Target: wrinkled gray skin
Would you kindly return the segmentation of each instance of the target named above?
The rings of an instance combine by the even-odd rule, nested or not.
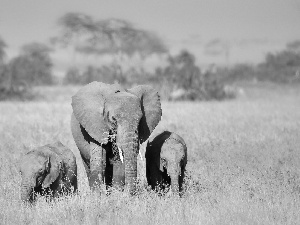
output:
[[[159,189],[163,189],[171,185],[171,189],[173,193],[177,193],[182,191],[182,186],[187,159],[187,148],[185,143],[183,139],[178,135],[169,131],[165,131],[150,139],[147,144],[145,158],[146,156],[146,174],[148,185],[151,185],[152,190]]]
[[[74,193],[77,189],[77,168],[76,159],[71,150],[66,147],[60,142],[46,145],[35,149],[22,156],[20,160],[20,172],[22,177],[21,188],[21,200],[28,202],[34,202],[37,193],[42,195],[46,194],[52,195],[52,197],[56,197],[63,193],[70,193],[72,189]]]
[[[127,90],[123,88],[118,84],[111,85],[98,82],[93,82],[80,89],[72,98],[72,103],[73,113],[71,117],[71,129],[73,137],[83,159],[91,188],[98,188],[102,183],[111,184],[116,187],[126,188],[130,193],[134,193],[136,188],[137,168],[137,157],[139,149],[139,144],[145,141],[149,136],[160,120],[162,114],[159,96],[157,92],[149,86],[141,85]],[[124,163],[121,163],[119,151],[124,158]]]

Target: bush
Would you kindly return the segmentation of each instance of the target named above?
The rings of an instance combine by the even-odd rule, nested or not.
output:
[[[23,76],[19,75],[23,73],[14,73],[13,74],[14,70],[11,70],[11,65],[2,65],[2,67],[0,67],[0,101],[7,100],[22,100],[20,101],[30,100],[34,99],[36,97],[36,93],[33,93],[32,88],[32,86],[27,81]],[[22,69],[21,72],[23,72]],[[17,74],[18,76],[15,75]]]
[[[223,83],[231,83],[241,81],[251,81],[256,80],[257,75],[256,68],[252,65],[244,63],[239,63],[230,68],[218,68],[215,76],[218,76],[218,80],[219,78],[222,82]]]
[[[85,83],[83,81],[82,75],[80,73],[79,69],[75,67],[73,67],[69,69],[66,73],[63,80],[63,84],[68,84],[77,85]]]
[[[20,101],[30,100],[34,99],[36,94],[34,94],[31,87],[26,84],[28,83],[25,82],[9,80],[5,79],[5,78],[2,73],[2,75],[0,77],[0,101],[7,100],[22,100]]]
[[[22,49],[21,54],[15,58],[9,63],[11,72],[15,79],[21,79],[33,85],[52,85],[54,82],[52,74],[52,69],[53,65],[50,57],[50,53],[51,49],[47,45],[40,43],[32,43],[23,46]]]
[[[1,86],[0,89],[0,101],[8,100],[9,101],[15,100],[18,101],[23,101],[32,100],[36,98],[37,98],[37,93],[35,93],[31,90],[33,89],[28,89],[21,87],[13,87],[12,89],[8,89],[4,87]]]
[[[224,89],[224,85],[219,78],[213,71],[209,71],[204,74],[201,71],[199,67],[195,65],[195,58],[192,54],[187,51],[183,51],[178,55],[174,57],[169,57],[169,65],[164,69],[159,68],[156,70],[159,77],[171,86],[173,90],[170,94],[168,99],[173,101],[182,100],[210,100],[212,99],[221,100],[229,97]]]
[[[258,65],[257,75],[257,79],[260,80],[265,81],[267,80],[282,83],[287,83],[296,81],[300,82],[300,77],[296,75],[298,71],[299,74],[300,66],[300,53],[298,52],[285,50],[276,54],[268,53],[264,62]]]
[[[32,91],[32,87],[36,85],[50,85],[54,82],[52,74],[52,62],[49,53],[51,49],[45,45],[40,43],[32,43],[22,47],[21,54],[11,59],[7,64],[1,63],[0,68],[0,100],[12,99],[21,100],[28,100],[33,99],[35,94]]]
[[[127,82],[127,74],[123,74],[122,71],[118,65],[114,64],[109,64],[111,65],[105,65],[100,68],[99,68],[92,66],[87,66],[85,70],[81,73],[78,68],[70,68],[67,72],[64,78],[63,83],[66,84],[87,84],[91,82],[96,81],[107,83],[113,83],[117,81],[122,84],[126,84]]]
[[[264,62],[261,63],[256,66],[245,64],[238,64],[230,68],[218,68],[217,75],[222,82],[223,83],[230,83],[238,81],[269,81],[279,83],[287,83],[300,82],[300,44],[295,42],[295,46],[288,44],[286,49],[277,53],[268,53],[265,58]]]

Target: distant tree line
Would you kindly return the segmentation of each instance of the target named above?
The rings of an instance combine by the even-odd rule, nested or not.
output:
[[[123,71],[120,66],[113,63],[109,65],[105,65],[100,67],[88,66],[82,71],[76,67],[71,68],[67,71],[63,80],[63,84],[82,85],[95,81],[110,83],[118,82],[124,86],[131,86],[135,84],[151,84],[159,89],[168,89],[167,96],[170,100],[207,100],[214,99],[221,100],[225,98],[233,97],[232,93],[228,94],[223,83],[221,83],[219,77],[208,71],[204,73],[202,72],[195,62],[195,56],[186,50],[182,50],[178,55],[168,57],[168,65],[165,67],[159,67],[152,73],[147,72],[142,69],[131,68],[127,71]],[[180,94],[175,94],[180,92]]]
[[[219,68],[217,74],[223,82],[230,83],[237,81],[245,80],[258,82],[261,81],[265,81],[279,83],[300,83],[300,40],[298,41],[294,41],[287,44],[285,49],[276,53],[268,53],[265,58],[263,62],[257,65],[241,64],[237,64],[230,68]]]
[[[110,83],[117,82],[127,87],[137,84],[150,84],[165,92],[166,97],[172,100],[204,100],[232,98],[236,95],[227,86],[237,81],[245,80],[252,81],[268,81],[282,83],[300,82],[300,41],[295,41],[287,44],[286,49],[280,52],[267,54],[264,61],[257,65],[239,64],[225,68],[221,67],[203,71],[196,64],[196,57],[188,51],[184,50],[176,55],[171,56],[166,45],[157,35],[152,32],[137,28],[127,21],[118,19],[96,20],[88,15],[77,13],[67,13],[57,20],[60,33],[56,36],[51,38],[50,45],[41,43],[30,43],[21,47],[19,54],[10,60],[6,60],[6,52],[7,45],[0,36],[0,99],[15,98],[32,98],[31,90],[33,86],[42,85],[52,85],[58,83],[52,74],[53,63],[49,54],[57,48],[71,48],[74,55],[79,54],[87,56],[99,57],[105,55],[111,55],[113,59],[110,64],[98,67],[90,65],[85,68],[78,68],[75,63],[67,70],[63,79],[63,85],[83,85],[95,81]],[[166,66],[156,68],[154,72],[150,73],[141,68],[134,67],[124,70],[122,66],[122,61],[125,57],[120,56],[132,57],[136,53],[143,59],[152,54],[163,54],[168,56]]]

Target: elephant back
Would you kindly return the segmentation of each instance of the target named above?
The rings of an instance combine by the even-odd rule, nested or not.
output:
[[[76,164],[76,158],[74,154],[70,149],[65,146],[60,142],[58,141],[59,142],[54,142],[56,143],[46,145],[45,147],[49,148],[52,152],[58,155],[58,157],[60,157],[62,161],[66,166],[70,167],[74,165],[75,162]]]
[[[172,132],[169,138],[169,139],[173,139],[176,140],[184,146],[185,146],[186,149],[186,144],[183,138],[177,134],[173,132]]]
[[[59,141],[45,146],[43,147],[48,148],[53,152],[53,154],[57,154],[57,157],[61,159],[63,166],[65,176],[69,179],[69,180],[74,186],[76,190],[77,188],[77,167],[76,158],[73,152]]]

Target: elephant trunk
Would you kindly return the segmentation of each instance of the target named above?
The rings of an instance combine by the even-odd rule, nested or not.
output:
[[[178,193],[179,191],[179,183],[178,176],[176,173],[175,175],[171,175],[171,189],[173,193]]]
[[[33,190],[33,189],[35,186],[35,184],[34,179],[26,179],[22,181],[21,188],[21,200],[25,202],[26,202],[30,201]]]
[[[137,156],[139,148],[138,132],[136,131],[137,126],[130,129],[130,128],[125,129],[125,127],[119,126],[118,129],[117,145],[122,151],[124,155],[125,171],[125,188],[132,194],[134,194],[136,189],[137,169]]]
[[[179,165],[177,163],[173,163],[169,162],[170,163],[167,170],[168,170],[168,175],[170,176],[171,180],[171,189],[173,193],[178,193],[179,191]]]

